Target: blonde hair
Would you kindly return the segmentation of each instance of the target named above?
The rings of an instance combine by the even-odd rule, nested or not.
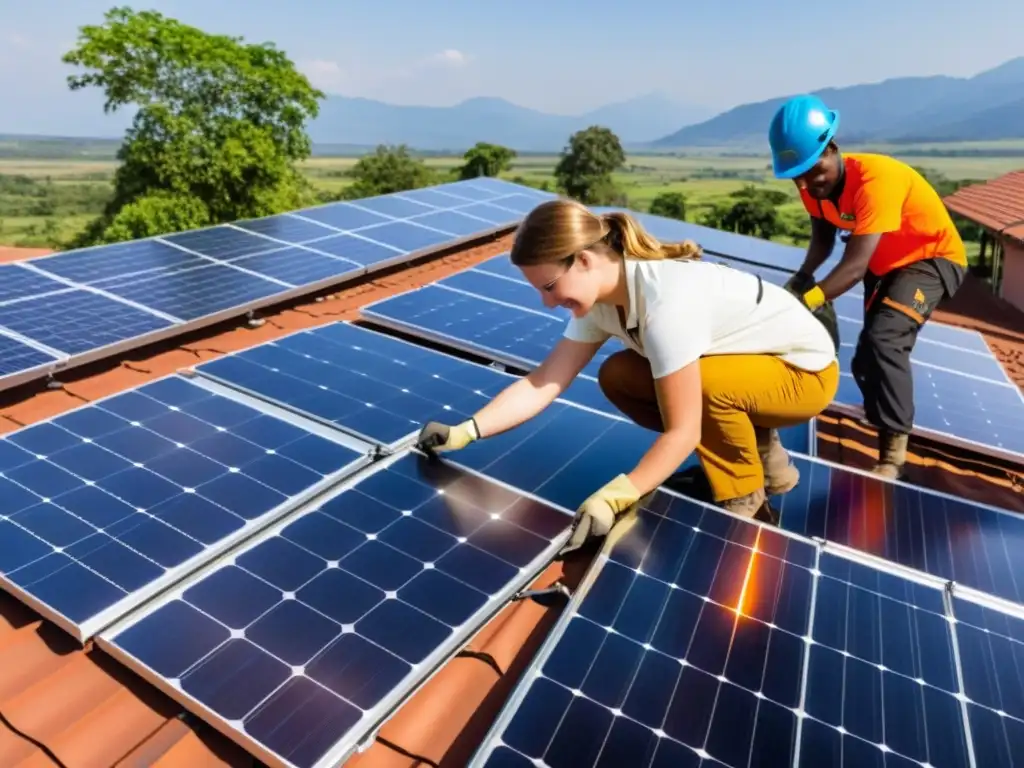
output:
[[[700,259],[702,248],[691,240],[672,243],[663,243],[646,231],[636,219],[627,213],[613,212],[597,215],[582,204],[569,199],[557,199],[542,203],[533,209],[518,227],[510,255],[511,262],[517,266],[530,266],[563,261],[586,249],[601,250],[616,257],[644,260],[677,259]]]

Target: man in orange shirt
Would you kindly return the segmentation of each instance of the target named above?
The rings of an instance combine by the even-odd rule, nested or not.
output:
[[[919,331],[939,302],[957,291],[967,270],[964,244],[939,195],[917,171],[892,157],[852,152],[842,156],[834,140],[840,116],[813,95],[794,96],[779,108],[768,131],[775,176],[794,180],[812,223],[811,241],[803,264],[787,285],[812,311],[863,281],[865,318],[852,363],[852,373],[862,393],[866,419],[879,430],[879,461],[874,471],[883,476],[897,478],[905,462],[907,442],[914,420],[913,382],[910,356]],[[832,253],[838,229],[850,232],[842,261],[817,283],[813,274]]]

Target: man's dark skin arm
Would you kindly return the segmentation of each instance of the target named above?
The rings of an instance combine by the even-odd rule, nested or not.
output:
[[[865,234],[851,236],[846,246],[843,257],[840,262],[825,278],[818,282],[818,286],[827,300],[831,300],[845,293],[864,278],[871,258],[881,238],[882,234]],[[812,257],[809,250],[808,260]]]

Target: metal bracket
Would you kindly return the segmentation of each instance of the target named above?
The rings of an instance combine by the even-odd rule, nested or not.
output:
[[[570,589],[560,581],[558,581],[548,587],[539,589],[528,589],[518,592],[513,598],[513,602],[538,597],[556,594],[562,595],[568,599],[571,599],[572,593]]]

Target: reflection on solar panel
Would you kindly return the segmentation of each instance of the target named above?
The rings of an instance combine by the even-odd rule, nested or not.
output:
[[[517,377],[377,332],[346,323],[335,324],[299,332],[256,347],[243,350],[200,365],[196,370],[202,375],[351,432],[362,439],[393,447],[415,435],[425,422],[433,419],[453,424],[470,417]]]
[[[7,435],[0,442],[0,583],[81,641],[228,546],[247,536],[367,460],[368,446],[280,419],[264,408],[219,395],[178,376],[171,376]]]
[[[784,529],[809,537],[819,537],[985,593],[1024,604],[1024,560],[1019,556],[1020,542],[1024,541],[1024,516],[902,483],[894,483],[814,459],[793,457],[802,477],[798,486],[789,493],[775,500]]]
[[[145,612],[100,637],[104,649],[209,720],[270,765],[306,767],[339,765],[423,681],[547,564],[567,537],[569,514],[450,465],[409,454],[382,462],[348,488],[284,522],[159,600]]]
[[[545,765],[551,768],[624,765],[663,768],[710,764],[730,766],[886,766],[915,764],[949,768],[970,765],[970,736],[964,725],[957,661],[941,588],[860,565],[783,535],[667,495],[652,504],[661,514],[644,510],[625,534],[608,544],[525,674],[471,765],[493,767]],[[996,712],[978,700],[977,710],[990,719]]]
[[[550,313],[529,310],[523,307],[445,286],[446,280],[369,305],[362,310],[364,317],[373,322],[459,349],[488,356],[498,362],[530,370],[540,363],[563,335],[565,321]],[[617,417],[621,415],[601,392],[596,380],[600,365],[609,355],[623,348],[618,339],[610,339],[600,350],[562,397],[567,400]],[[781,430],[780,435],[787,449],[805,453],[813,452],[813,426],[802,425]],[[505,295],[506,299],[525,300],[525,294],[508,281],[480,273],[466,273],[470,281],[489,280],[514,286]]]
[[[19,335],[19,340],[59,360],[63,367],[87,362],[145,342],[247,312],[408,260],[422,252],[484,235],[517,222],[525,211],[554,195],[496,179],[476,179],[416,191],[328,205],[278,215],[142,240],[45,256],[2,268],[4,289],[0,289],[0,334]],[[33,361],[40,356],[25,355],[23,362],[7,361],[7,374],[20,373],[19,377],[0,376],[0,388],[47,372]]]

